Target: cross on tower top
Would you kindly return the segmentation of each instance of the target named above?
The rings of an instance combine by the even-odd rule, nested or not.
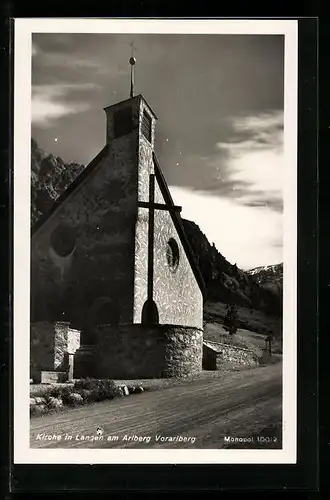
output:
[[[135,49],[134,42],[133,40],[130,44],[131,46],[131,56],[129,60],[129,62],[131,66],[131,78],[130,93],[130,97],[133,98],[134,96],[134,67],[136,62],[136,58],[134,56]]]

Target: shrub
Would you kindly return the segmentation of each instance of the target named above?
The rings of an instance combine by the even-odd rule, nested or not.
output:
[[[93,390],[98,389],[99,381],[100,380],[95,379],[88,378],[84,379],[78,380],[74,383],[74,388],[76,391],[80,390],[84,390],[84,389],[92,391]]]
[[[64,406],[77,406],[84,403],[101,401],[123,396],[122,389],[112,380],[82,379],[83,380],[76,381],[73,386],[53,386],[49,388],[44,393],[44,397],[36,396],[30,399],[30,416],[63,409]]]
[[[83,398],[81,394],[72,392],[74,393],[72,393],[67,396],[66,403],[66,404],[72,406],[77,406],[82,404],[83,402]]]
[[[113,380],[101,379],[102,380],[92,379],[84,379],[75,382],[74,387],[74,391],[81,395],[85,401],[102,401],[106,399],[112,399],[116,397],[121,397],[123,394],[121,388],[117,386]]]
[[[81,395],[81,398],[82,396],[84,402],[92,402],[93,400],[93,391],[86,389],[76,389],[76,393]]]
[[[116,397],[120,397],[124,395],[123,394],[122,389],[115,384],[114,381],[110,380],[101,380],[99,381],[98,394],[98,401],[101,401],[105,399],[112,399]]]
[[[37,416],[42,414],[45,413],[46,409],[46,405],[44,404],[40,404],[38,405],[34,405],[30,406],[30,416]]]
[[[58,398],[50,396],[50,397],[47,398],[47,404],[48,408],[52,409],[56,409],[61,407],[63,406],[63,402],[61,398],[58,397]]]
[[[68,398],[69,398],[71,393],[73,392],[73,388],[69,386],[65,387],[52,387],[48,393],[47,396],[49,397],[58,398],[62,400],[65,405]]]
[[[231,304],[230,307],[228,304],[227,308],[226,315],[223,322],[224,328],[228,331],[230,335],[234,335],[236,333],[238,325],[238,316],[237,309],[235,304]]]
[[[71,399],[70,401],[71,396],[74,392],[74,391],[73,387],[62,387],[61,391],[60,392],[60,396],[62,399],[64,404],[70,404]]]

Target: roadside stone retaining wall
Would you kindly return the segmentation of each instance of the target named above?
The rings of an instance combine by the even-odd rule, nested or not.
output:
[[[251,350],[224,343],[213,343],[205,341],[203,345],[203,369],[218,370],[246,366],[244,367],[255,366],[259,364],[258,356]]]

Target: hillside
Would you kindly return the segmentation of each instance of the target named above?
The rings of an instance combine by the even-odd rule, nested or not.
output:
[[[221,324],[223,319],[223,308],[225,304],[234,303],[239,307],[240,324],[242,328],[249,329],[263,333],[274,331],[276,335],[280,336],[280,320],[282,305],[282,275],[278,270],[272,274],[270,269],[266,272],[264,268],[257,268],[248,272],[241,270],[234,264],[229,263],[218,250],[214,244],[210,244],[206,236],[194,222],[183,219],[184,228],[195,258],[199,266],[206,285],[206,297],[204,311],[204,316],[209,320]],[[31,151],[31,224],[35,223],[41,215],[49,210],[57,198],[82,171],[85,167],[77,163],[64,163],[62,159],[45,153],[32,138]],[[253,319],[249,311],[257,311],[258,320]],[[276,287],[270,279],[276,275]]]
[[[215,302],[232,303],[245,307],[258,309],[270,314],[280,315],[282,306],[281,301],[281,295],[278,290],[274,290],[263,286],[263,283],[259,282],[257,277],[240,269],[235,265],[230,264],[222,255],[213,244],[211,245],[198,226],[193,222],[187,220],[183,220],[185,230],[194,254],[202,273],[206,285],[207,293],[207,301]]]
[[[262,285],[265,288],[279,294],[282,294],[283,288],[283,263],[267,266],[262,266],[254,268],[248,271],[249,274],[254,277],[258,284]]]

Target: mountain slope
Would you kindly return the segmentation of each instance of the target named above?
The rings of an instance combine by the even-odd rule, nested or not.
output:
[[[282,294],[283,288],[283,263],[267,266],[262,266],[254,268],[247,272],[256,279],[257,283],[261,285],[266,289],[273,291],[275,293]]]
[[[233,303],[245,307],[263,310],[270,314],[280,315],[282,306],[281,295],[278,290],[263,286],[263,283],[259,282],[257,277],[240,269],[235,265],[230,264],[214,246],[209,243],[206,237],[195,223],[187,220],[183,220],[184,228],[198,264],[201,270],[207,289],[207,300],[213,302]]]

